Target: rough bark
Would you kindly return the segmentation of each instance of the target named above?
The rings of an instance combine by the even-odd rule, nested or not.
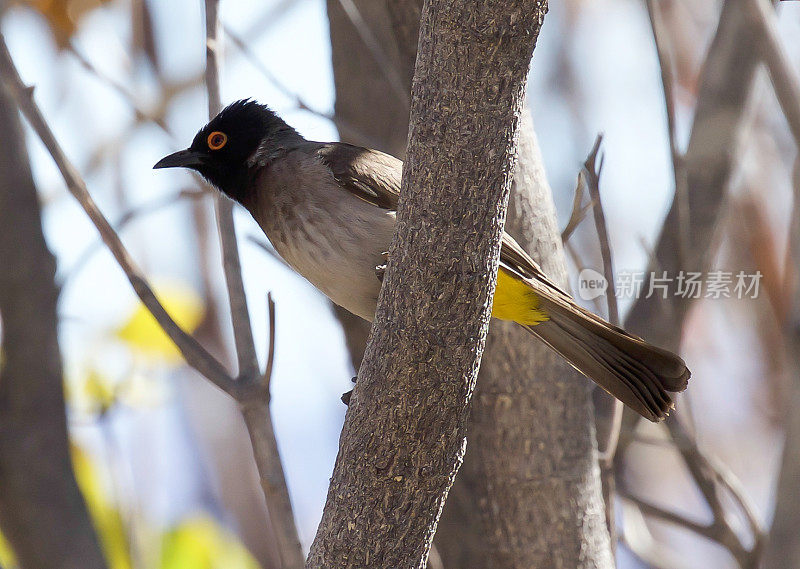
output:
[[[69,452],[56,312],[58,292],[54,282],[55,260],[47,248],[42,230],[38,198],[31,174],[21,126],[15,105],[4,89],[0,87],[0,128],[4,134],[3,150],[0,155],[0,314],[2,318],[2,354],[0,366],[0,527],[12,546],[22,568],[98,569],[107,567],[73,473]]]
[[[493,320],[479,376],[468,435],[469,449],[442,518],[436,544],[447,569],[609,568],[614,566],[607,530],[594,435],[589,382],[565,363],[560,357],[514,324]],[[530,116],[521,123],[517,163],[506,228],[542,265],[544,271],[563,286],[567,286],[567,274],[550,187],[547,183]]]
[[[411,133],[396,232],[372,333],[347,415],[323,519],[309,557],[308,567],[371,566],[399,568],[424,566],[441,508],[463,455],[468,409],[487,329],[501,233],[510,183],[517,125],[529,62],[546,6],[533,0],[479,2],[428,0],[422,14],[420,49],[412,90]]]
[[[464,464],[450,492],[434,541],[447,569],[548,566],[593,567],[610,563],[607,532],[594,516],[602,510],[594,471],[595,453],[586,399],[588,383],[549,351],[513,325],[492,322],[473,403],[475,421],[469,426],[468,447]],[[542,263],[546,271],[565,282],[565,271],[553,206],[531,122],[526,119],[520,124],[518,158],[505,228]],[[337,92],[337,111],[346,111],[349,120],[375,139],[382,136],[381,126],[408,116],[403,107],[390,101],[365,114],[361,98],[363,92],[379,88],[380,79],[358,64],[359,59],[371,59],[369,54],[336,37],[354,33],[340,18],[330,18]],[[399,53],[401,70],[410,86],[414,70],[422,0],[390,0],[386,3]],[[344,325],[355,368],[360,364],[366,338],[356,326]],[[385,44],[391,43],[391,36],[383,35],[386,16],[375,10],[372,2],[373,9],[362,14]],[[539,475],[549,470],[559,491],[530,491],[537,472],[530,465],[540,465]],[[549,396],[569,405],[568,412],[554,419]],[[568,448],[583,448],[583,453],[564,454],[562,445],[546,441],[577,441]],[[383,149],[402,157],[404,151],[385,139]],[[337,67],[336,49],[353,64],[346,68]],[[525,403],[504,407],[503,402],[523,396]],[[514,503],[513,515],[497,505]],[[329,0],[329,11],[338,7],[338,0]],[[520,479],[518,472],[529,472],[529,480]],[[515,436],[508,439],[510,425]]]

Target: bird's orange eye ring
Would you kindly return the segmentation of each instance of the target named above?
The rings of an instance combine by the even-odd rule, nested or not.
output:
[[[219,131],[215,131],[210,133],[207,140],[208,147],[212,150],[218,150],[222,148],[226,145],[228,138],[226,134]]]

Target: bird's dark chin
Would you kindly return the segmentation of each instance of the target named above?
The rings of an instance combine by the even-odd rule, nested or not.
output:
[[[242,175],[238,173],[212,167],[212,166],[205,165],[199,167],[193,168],[210,184],[216,189],[233,200],[241,203],[243,198],[244,179]]]

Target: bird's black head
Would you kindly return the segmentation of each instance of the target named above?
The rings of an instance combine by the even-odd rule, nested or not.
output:
[[[298,133],[267,107],[249,99],[234,102],[227,107],[198,132],[189,148],[167,156],[157,163],[154,168],[184,167],[196,170],[213,185],[233,199],[241,202],[245,194],[249,171],[253,163],[251,159],[259,148],[269,151],[273,148],[303,140]]]

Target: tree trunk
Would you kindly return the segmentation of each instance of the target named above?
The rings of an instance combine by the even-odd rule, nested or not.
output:
[[[465,461],[444,512],[435,543],[447,569],[609,568],[614,566],[606,523],[594,435],[590,382],[575,371],[559,356],[513,323],[493,321],[479,376],[468,435],[469,447]],[[556,282],[567,287],[567,272],[550,188],[546,180],[530,115],[526,113],[520,127],[517,163],[506,228]]]
[[[2,317],[2,356],[0,360],[0,526],[15,552],[21,568],[98,569],[106,567],[94,530],[73,474],[69,452],[60,355],[57,334],[57,289],[54,282],[55,260],[47,248],[42,231],[38,198],[31,174],[21,126],[15,104],[6,91],[0,87],[0,126],[4,136],[4,146],[0,156],[0,313]]]
[[[309,557],[308,567],[368,566],[400,568],[424,566],[441,508],[463,455],[468,411],[487,329],[506,201],[509,191],[517,125],[530,58],[546,6],[533,0],[473,2],[429,0],[423,9],[419,57],[412,89],[411,134],[398,215],[398,224],[372,333],[347,415],[323,519]]]
[[[800,482],[800,289],[798,275],[800,275],[800,160],[795,163],[794,182],[794,203],[789,242],[791,266],[786,269],[794,271],[795,290],[792,299],[791,309],[784,325],[787,352],[790,362],[792,375],[789,387],[786,421],[786,435],[776,491],[776,506],[764,559],[764,569],[792,569],[800,566],[800,538],[797,531],[800,526],[800,493],[798,489]]]
[[[595,468],[595,447],[585,398],[589,384],[553,353],[514,326],[496,321],[491,326],[473,404],[474,408],[465,463],[452,488],[434,540],[447,569],[493,567],[602,567],[611,565],[607,532],[597,517],[603,510]],[[530,120],[524,119],[520,126],[518,159],[505,228],[542,263],[549,275],[567,282],[552,200]],[[336,110],[373,139],[383,136],[382,127],[407,117],[404,107],[391,99],[366,114],[361,98],[366,91],[389,92],[379,72],[366,66],[373,60],[368,51],[357,44],[358,39],[336,0],[329,0],[328,4],[337,92]],[[385,34],[386,16],[375,8],[384,4],[360,0],[357,7],[371,6],[361,14],[390,53],[399,52],[401,70],[410,86],[416,58],[422,0],[387,0],[397,48]],[[560,492],[528,492],[535,474],[529,465],[539,465],[564,474],[557,481]],[[360,362],[367,336],[351,323],[344,325],[356,370]],[[563,419],[555,421],[547,395],[570,406]],[[547,441],[577,441],[570,446],[583,452],[565,456],[559,445]],[[402,157],[404,151],[389,140],[385,140],[382,149]],[[528,405],[503,406],[509,395],[515,400],[521,392]],[[513,517],[505,510],[491,510],[506,499],[514,504]],[[502,450],[508,425],[512,425],[517,437]],[[520,465],[530,476],[527,484],[517,476]],[[491,456],[475,447],[485,447],[503,454]],[[350,63],[347,67],[336,66],[344,58]],[[506,462],[507,452],[514,452],[512,462]],[[541,402],[533,415],[530,405]],[[549,417],[549,421],[538,421],[539,415]],[[584,498],[578,502],[570,498],[576,495]],[[576,530],[564,533],[564,526]]]

